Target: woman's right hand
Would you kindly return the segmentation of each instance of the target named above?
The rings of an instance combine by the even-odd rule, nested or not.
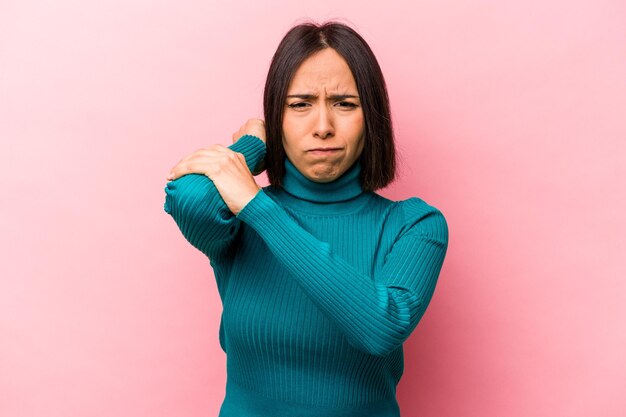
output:
[[[239,130],[232,135],[233,144],[244,135],[252,135],[258,137],[266,144],[266,136],[265,125],[264,120],[260,119],[248,119],[239,129]]]
[[[246,134],[255,136],[261,139],[266,144],[266,137],[265,124],[263,119],[256,119],[249,119],[241,126],[237,132],[233,133],[232,137],[233,143],[234,143]],[[258,170],[251,173],[255,176],[261,174],[265,169],[265,165],[264,161],[262,161]]]

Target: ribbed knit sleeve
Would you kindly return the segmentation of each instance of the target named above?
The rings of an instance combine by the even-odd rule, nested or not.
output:
[[[333,252],[329,244],[320,240],[304,229],[277,203],[261,189],[250,202],[238,213],[237,218],[251,226],[263,239],[273,254],[291,273],[303,290],[346,337],[349,343],[358,349],[376,356],[385,356],[399,347],[408,337],[417,325],[430,301],[446,254],[448,242],[448,230],[447,223],[442,213],[422,200],[414,198],[399,202],[403,215],[403,226],[384,262],[381,270],[375,272],[375,277],[365,275]]]
[[[230,246],[240,227],[240,222],[228,208],[212,181],[207,176],[200,174],[187,174],[167,183],[165,190],[166,196],[164,206],[164,210],[172,216],[185,238],[195,247],[204,253],[212,261],[218,261],[227,256]],[[256,136],[244,135],[228,148],[244,155],[248,168],[253,172],[265,156],[265,143]]]

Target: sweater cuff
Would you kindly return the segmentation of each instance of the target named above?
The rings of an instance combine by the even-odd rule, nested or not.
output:
[[[265,156],[266,150],[266,145],[259,137],[251,135],[244,135],[231,145],[227,147],[235,152],[241,153],[245,156],[246,163],[251,172],[256,172],[258,167],[259,167]]]

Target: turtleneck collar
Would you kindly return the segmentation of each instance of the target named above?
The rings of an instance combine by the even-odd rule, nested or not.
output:
[[[361,165],[358,159],[341,177],[327,183],[321,183],[310,180],[299,171],[288,158],[285,158],[285,174],[282,181],[283,185],[280,189],[272,189],[272,193],[288,208],[311,215],[335,216],[354,213],[362,209],[370,200],[374,194],[363,191],[360,180]]]
[[[360,175],[361,167],[358,159],[351,167],[338,178],[330,182],[324,183],[316,182],[309,179],[301,173],[289,159],[285,157],[285,175],[283,178],[283,187],[286,192],[295,197],[312,202],[323,203],[335,203],[350,200],[360,195],[363,191],[360,181]]]

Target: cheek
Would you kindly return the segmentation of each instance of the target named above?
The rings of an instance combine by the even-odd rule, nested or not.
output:
[[[290,140],[293,136],[292,128],[293,126],[291,120],[287,117],[283,116],[282,131],[282,139],[283,147],[286,148],[288,147]]]
[[[292,136],[301,134],[306,128],[307,123],[305,118],[301,117],[297,117],[292,115],[293,116],[287,117],[283,121],[283,130]]]
[[[284,148],[289,147],[290,144],[294,145],[299,142],[302,137],[306,136],[306,125],[305,121],[301,118],[291,117],[284,117],[283,121],[282,134],[283,135],[282,139]]]
[[[353,121],[352,126],[353,130],[351,135],[354,139],[353,145],[359,154],[364,146],[364,131],[365,133],[364,124],[364,119],[361,113],[361,115]]]
[[[362,136],[361,136],[355,149],[355,158],[356,158],[360,157],[363,151],[364,147],[364,141]]]

